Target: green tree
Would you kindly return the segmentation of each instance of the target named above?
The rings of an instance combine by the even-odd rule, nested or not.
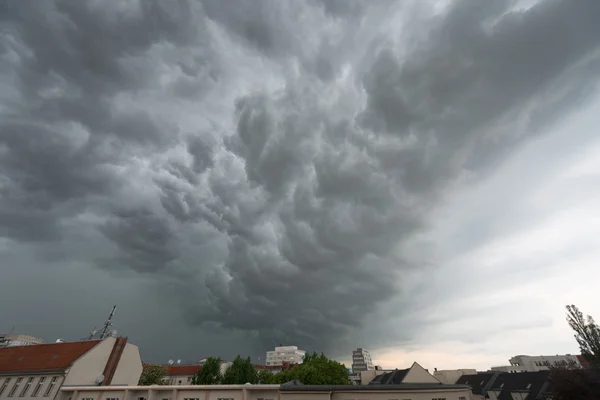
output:
[[[334,360],[329,359],[322,352],[320,356],[315,352],[305,356],[302,364],[292,366],[290,369],[282,371],[274,376],[274,383],[282,384],[294,380],[298,380],[304,384],[311,385],[324,385],[349,384],[349,376],[347,368],[342,364]]]
[[[224,384],[242,384],[249,383],[253,384],[258,383],[258,375],[256,370],[249,356],[244,360],[239,354],[234,360],[232,364],[226,371],[223,377],[222,382]]]
[[[209,357],[204,364],[200,370],[193,376],[191,384],[196,385],[207,385],[220,384],[222,380],[221,369],[221,359],[217,357]]]
[[[582,312],[574,305],[566,305],[567,313],[567,321],[572,329],[575,331],[575,337],[579,345],[581,353],[591,368],[581,368],[576,365],[568,365],[554,366],[550,368],[550,380],[552,384],[552,398],[555,400],[595,400],[600,399],[600,329],[591,316],[584,317]]]
[[[574,336],[579,344],[580,350],[582,355],[588,363],[591,368],[600,368],[600,328],[591,316],[584,317],[582,312],[574,305],[567,305],[567,320],[570,326],[575,332]]]
[[[600,399],[600,369],[587,369],[572,365],[570,366],[550,367],[550,380],[553,400],[596,400]]]
[[[144,364],[142,373],[140,377],[138,385],[140,386],[159,385],[163,385],[163,380],[165,376],[168,368],[162,365],[152,364]]]
[[[257,372],[258,383],[263,384],[270,384],[275,383],[275,381],[274,374],[268,370],[264,369],[262,369]]]

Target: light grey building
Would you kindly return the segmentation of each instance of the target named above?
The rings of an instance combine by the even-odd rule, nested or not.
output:
[[[550,355],[546,356],[542,355],[538,356],[518,355],[509,359],[510,366],[496,366],[491,368],[492,371],[509,372],[515,373],[520,372],[531,372],[548,370],[552,367],[567,366],[581,367],[581,364],[576,356],[568,354],[566,355]]]
[[[361,348],[357,348],[357,349],[353,351],[352,358],[352,371],[355,373],[363,371],[373,370],[375,369],[369,352]]]
[[[9,333],[11,334],[0,334],[0,347],[6,347],[19,346],[41,344],[43,341],[43,339],[27,335],[17,334]]]

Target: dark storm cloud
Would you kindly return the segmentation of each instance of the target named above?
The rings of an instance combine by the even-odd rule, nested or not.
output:
[[[6,88],[0,108],[0,235],[16,242],[34,242],[40,249],[61,238],[64,230],[93,229],[114,245],[111,253],[84,261],[109,270],[125,269],[175,283],[178,305],[184,305],[187,322],[242,331],[266,344],[286,342],[328,350],[343,342],[383,305],[399,296],[398,285],[404,272],[420,266],[397,251],[430,226],[430,214],[466,168],[477,174],[544,126],[543,115],[560,116],[589,93],[589,82],[598,78],[600,68],[595,51],[600,40],[600,2],[544,1],[526,11],[505,12],[512,2],[457,1],[442,15],[420,21],[419,44],[402,55],[391,34],[369,36],[375,27],[361,24],[379,17],[379,27],[394,26],[395,13],[405,12],[396,2],[227,2],[206,0],[201,2],[132,1],[109,4],[92,1],[43,3],[5,2],[2,19],[0,87]],[[64,259],[76,252],[65,246]]]

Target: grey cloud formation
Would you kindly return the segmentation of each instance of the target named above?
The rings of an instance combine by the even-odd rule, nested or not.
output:
[[[185,322],[195,327],[233,331],[244,334],[256,355],[276,342],[337,351],[383,306],[404,297],[399,285],[407,271],[419,271],[421,259],[409,256],[411,239],[432,227],[431,214],[457,181],[468,175],[481,178],[509,152],[584,101],[599,74],[600,2],[543,0],[527,11],[511,10],[512,2],[455,1],[440,15],[432,15],[405,2],[279,1],[232,2],[214,1],[128,1],[111,4],[91,1],[3,2],[0,53],[0,236],[12,243],[26,245],[41,257],[52,247],[56,258],[110,271],[116,280],[126,270],[133,286],[140,279],[169,284],[170,300],[183,311]],[[377,346],[385,338],[373,336],[365,346]],[[411,12],[418,13],[418,23],[397,24],[411,19]],[[80,232],[82,244],[69,241]],[[81,246],[103,250],[81,252]]]

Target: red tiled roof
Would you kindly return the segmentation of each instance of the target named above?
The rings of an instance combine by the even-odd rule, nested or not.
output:
[[[166,375],[193,375],[197,373],[202,367],[203,366],[195,365],[186,365],[182,366],[168,366]]]
[[[77,359],[101,342],[100,340],[92,340],[90,341],[57,343],[6,347],[0,348],[0,373],[11,372],[53,370],[65,370]]]
[[[283,369],[283,366],[279,366],[275,365],[274,366],[266,365],[260,365],[256,364],[254,366],[256,370],[279,370]]]

